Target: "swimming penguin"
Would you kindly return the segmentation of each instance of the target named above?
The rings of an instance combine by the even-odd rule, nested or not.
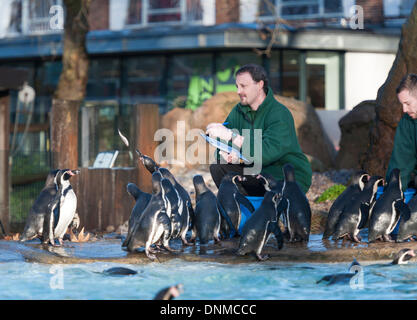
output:
[[[136,275],[137,273],[137,271],[128,268],[122,267],[112,267],[114,268],[110,268],[103,271],[103,274],[113,276],[126,275],[130,276],[131,275]]]
[[[127,239],[131,237],[131,233],[135,222],[138,220],[145,209],[151,198],[151,194],[142,191],[138,188],[136,184],[132,183],[128,183],[127,188],[127,192],[135,199],[135,204],[132,210],[128,223],[128,232],[125,240],[122,244],[122,248],[127,246]]]
[[[179,284],[169,287],[163,289],[158,292],[153,299],[154,300],[171,300],[177,297],[182,293],[183,293],[183,286],[182,284]]]
[[[339,219],[337,222],[333,235],[333,239],[337,240],[346,236],[351,240],[355,242],[360,242],[361,240],[358,234],[360,229],[364,228],[368,221],[370,208],[372,207],[377,192],[378,186],[383,186],[383,178],[379,176],[372,176],[366,183],[362,191],[355,193],[344,207]]]
[[[294,169],[291,164],[288,163],[283,166],[284,182],[281,195],[289,201],[285,214],[284,212],[284,222],[285,228],[284,235],[288,238],[290,242],[304,241],[308,242],[309,238],[311,222],[311,211],[309,203],[305,195],[295,180]]]
[[[325,228],[323,235],[323,239],[327,239],[332,236],[335,231],[336,224],[339,220],[340,216],[343,211],[345,207],[349,205],[352,197],[364,189],[365,183],[369,180],[370,176],[364,171],[360,171],[353,176],[352,183],[339,195],[330,208],[327,218]]]
[[[55,198],[58,190],[58,184],[66,171],[71,171],[67,173],[64,178],[67,179],[63,186],[66,190],[63,199],[68,199],[67,203],[65,204],[64,211],[65,213],[61,222],[60,229],[65,224],[68,217],[66,215],[71,216],[69,208],[70,207],[76,206],[76,198],[68,180],[72,175],[80,173],[78,170],[60,170],[56,169],[49,172],[45,182],[45,184],[39,195],[30,209],[23,232],[19,240],[24,241],[30,240],[39,237],[44,244],[49,241],[50,234],[49,230],[44,230],[44,222],[48,227],[50,224],[50,220],[45,221],[46,216],[51,217],[50,215],[52,207],[47,207],[53,202],[56,204],[59,198]],[[61,208],[59,206],[59,210],[55,210],[56,218],[54,215],[54,226],[57,225],[59,218],[58,214]],[[73,218],[76,218],[74,209]],[[56,233],[52,236],[56,237]],[[67,195],[70,198],[66,198]]]
[[[348,284],[351,280],[359,271],[361,266],[357,261],[355,258],[347,270],[350,272],[344,273],[339,273],[327,275],[323,277],[315,283],[318,283],[316,284],[323,282],[327,284],[325,285],[342,284]]]
[[[237,255],[244,255],[248,253],[253,253],[259,261],[265,260],[270,256],[266,255],[262,256],[261,252],[264,246],[267,242],[271,233],[275,235],[279,249],[283,248],[283,237],[278,224],[278,220],[281,213],[287,209],[288,201],[279,194],[269,191],[264,194],[264,198],[260,206],[248,219],[242,229],[242,234],[240,238],[239,247],[237,251]]]
[[[209,240],[214,239],[215,242],[219,242],[220,218],[216,203],[217,199],[215,195],[206,185],[202,176],[196,174],[193,178],[193,182],[196,193],[196,202],[192,235],[190,241],[194,241],[198,237],[200,241],[200,244],[207,244]]]
[[[186,240],[186,234],[191,226],[194,216],[194,212],[190,196],[183,186],[179,183],[177,181],[172,173],[168,169],[160,167],[158,170],[163,177],[169,180],[177,192],[179,197],[183,201],[179,205],[178,211],[181,217],[181,226],[179,234],[173,234],[173,237],[181,237],[183,244],[188,245],[193,245]]]
[[[394,229],[402,214],[404,221],[407,221],[410,217],[410,211],[408,207],[404,202],[404,197],[403,195],[400,177],[400,170],[396,168],[391,171],[389,178],[387,186],[386,186],[383,194],[377,200],[371,211],[371,215],[369,224],[368,241],[371,242],[378,240],[378,239],[391,242],[390,234]]]
[[[153,253],[157,252],[151,246],[162,241],[163,247],[169,251],[175,251],[169,247],[169,241],[171,234],[171,222],[168,216],[167,217],[164,201],[162,197],[162,191],[161,182],[162,178],[160,173],[157,171],[152,174],[152,196],[148,204],[138,220],[134,224],[130,238],[126,238],[127,251],[132,252],[137,248],[141,246],[145,247],[145,252],[148,258],[152,260],[156,259],[156,257]]]
[[[244,205],[252,214],[255,211],[253,206],[247,198],[240,193],[236,184],[238,180],[243,182],[246,178],[234,172],[228,172],[223,178],[218,189],[217,200],[217,206],[218,210],[221,215],[221,233],[224,238],[230,238],[230,236],[238,236],[240,232],[238,232],[241,220],[241,211],[240,204]]]
[[[408,240],[409,239],[412,241],[416,239],[412,238],[417,236],[417,194],[412,197],[411,199],[407,205],[410,211],[410,218],[406,221],[403,219],[401,219],[396,240],[396,242],[403,242]]]
[[[173,239],[177,237],[181,234],[181,216],[178,209],[182,208],[182,201],[178,194],[178,193],[169,180],[165,178],[162,178],[161,183],[162,191],[162,195],[167,213],[167,215],[170,219],[171,223],[171,238]]]

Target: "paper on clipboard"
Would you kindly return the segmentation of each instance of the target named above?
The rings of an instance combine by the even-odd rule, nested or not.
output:
[[[239,158],[248,163],[250,162],[236,149],[220,141],[214,139],[201,132],[200,131],[200,135],[211,145],[217,148],[222,151],[226,152],[227,153],[235,152],[239,157]]]

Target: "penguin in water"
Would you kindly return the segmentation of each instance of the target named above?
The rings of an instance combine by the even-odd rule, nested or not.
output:
[[[410,211],[408,207],[404,202],[404,197],[403,195],[400,177],[400,170],[396,168],[391,171],[388,181],[388,183],[383,193],[376,202],[371,211],[371,215],[369,224],[368,241],[373,242],[379,239],[385,241],[392,242],[390,234],[394,229],[399,220],[401,215],[403,216],[403,220],[406,221],[410,218]]]
[[[342,284],[348,284],[355,275],[358,274],[359,270],[361,270],[361,265],[357,261],[355,258],[349,267],[347,273],[339,273],[327,275],[323,277],[315,283],[320,284],[322,282],[327,284],[325,285]]]
[[[221,222],[221,233],[224,238],[230,238],[230,236],[239,236],[239,228],[241,220],[241,211],[240,204],[244,205],[252,214],[256,210],[247,198],[240,193],[237,184],[236,186],[237,180],[241,181],[245,181],[245,177],[243,177],[237,173],[233,172],[228,172],[223,178],[218,189],[217,200],[217,207],[222,219]]]
[[[410,218],[406,221],[405,222],[403,218],[400,222],[400,225],[398,230],[398,234],[396,240],[396,242],[404,242],[408,240],[415,241],[414,237],[416,237],[417,235],[417,194],[413,196],[413,197],[408,203],[407,205],[410,211]]]
[[[130,182],[127,186],[127,192],[135,199],[135,204],[132,210],[128,223],[128,232],[125,240],[122,244],[122,247],[127,247],[127,239],[131,237],[131,233],[136,220],[137,222],[145,209],[151,198],[151,194],[142,191],[138,188],[136,184]]]
[[[62,198],[56,198],[58,188],[58,184],[61,180],[58,176],[58,174],[61,178],[64,172],[69,171],[64,177],[68,180],[63,184],[67,186],[64,196],[62,200],[66,199],[67,194],[69,197],[67,203],[65,204],[64,211],[68,211],[68,207],[73,207],[75,202],[75,207],[76,209],[76,199],[75,194],[69,184],[69,178],[75,174],[79,174],[79,170],[60,170],[56,169],[49,172],[45,182],[45,184],[39,195],[32,206],[29,212],[25,226],[19,241],[26,241],[39,237],[44,244],[50,241],[50,236],[54,236],[47,228],[44,233],[44,223],[47,222],[46,226],[49,228],[51,219],[51,209],[54,209],[52,203],[56,208],[57,201]],[[60,207],[55,210],[56,218],[54,215],[54,225],[58,224]],[[75,209],[74,212],[73,218],[78,218],[75,214]],[[61,219],[61,230],[64,221]],[[48,220],[45,220],[46,216],[48,216]],[[67,220],[64,215],[63,219]]]
[[[261,252],[264,246],[267,242],[271,234],[274,234],[277,241],[279,251],[283,246],[283,237],[278,224],[278,220],[281,213],[287,209],[288,201],[280,195],[271,191],[267,191],[264,196],[264,198],[260,206],[248,219],[242,229],[242,234],[240,238],[239,247],[237,251],[237,255],[244,255],[248,253],[253,253],[260,262],[268,259],[268,255],[261,256]]]
[[[343,211],[346,206],[350,205],[350,202],[353,197],[364,189],[366,183],[370,177],[365,171],[360,171],[353,176],[352,183],[339,195],[330,208],[327,218],[325,228],[323,235],[323,239],[327,239],[332,236],[335,231],[336,226]]]
[[[193,178],[193,182],[196,193],[196,197],[195,216],[193,224],[192,235],[190,241],[194,241],[198,237],[200,241],[200,244],[207,244],[209,240],[213,239],[216,243],[220,241],[219,237],[220,223],[220,215],[217,208],[216,201],[217,199],[213,192],[207,187],[202,176],[196,174]]]
[[[137,273],[137,271],[124,267],[113,267],[103,271],[104,276],[105,275],[116,276],[126,276],[136,275]]]
[[[360,229],[364,228],[368,221],[370,208],[374,203],[378,187],[383,185],[383,178],[379,176],[372,176],[366,183],[362,191],[353,195],[349,201],[345,206],[336,225],[333,237],[334,241],[346,236],[351,240],[355,242],[360,242],[361,240],[358,234]]]
[[[303,241],[308,242],[309,238],[311,222],[311,211],[309,203],[305,195],[295,180],[294,169],[291,164],[288,163],[283,166],[284,182],[281,195],[289,201],[285,214],[284,212],[284,221],[285,229],[284,234],[289,240],[289,242],[294,242]]]
[[[181,216],[178,209],[182,208],[182,201],[177,192],[170,181],[166,178],[162,178],[161,183],[162,190],[163,194],[162,195],[167,213],[167,215],[170,219],[171,223],[171,238],[174,238],[181,234]]]
[[[178,212],[180,213],[181,219],[181,226],[179,234],[172,234],[173,238],[181,237],[182,241],[184,245],[193,245],[187,241],[186,237],[186,233],[187,233],[194,218],[194,211],[192,205],[191,199],[188,193],[182,185],[178,183],[174,176],[168,169],[160,167],[158,170],[163,177],[169,180],[177,192],[178,196],[181,200],[179,204]]]
[[[160,173],[157,171],[152,174],[152,196],[148,204],[138,220],[134,224],[130,238],[126,238],[127,251],[132,252],[137,248],[141,246],[145,246],[145,252],[147,257],[152,260],[156,259],[154,253],[158,252],[150,247],[160,242],[161,241],[164,248],[169,251],[175,251],[169,247],[169,241],[171,234],[171,221],[167,215],[164,201],[162,195],[162,191],[161,182],[162,178]]]
[[[176,284],[178,285],[171,286],[163,289],[158,292],[153,299],[154,300],[171,300],[178,297],[179,295],[183,293],[183,285],[181,284]]]

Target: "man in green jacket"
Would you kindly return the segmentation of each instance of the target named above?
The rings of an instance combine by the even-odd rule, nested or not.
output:
[[[278,180],[283,180],[282,167],[289,162],[294,168],[296,181],[306,194],[310,186],[312,173],[311,166],[301,149],[297,138],[292,115],[288,109],[274,98],[272,90],[268,85],[268,81],[265,70],[260,65],[250,64],[242,67],[236,73],[236,88],[241,101],[231,111],[226,120],[226,125],[218,123],[210,123],[207,127],[206,133],[214,138],[218,138],[232,144],[236,149],[243,150],[243,154],[247,159],[249,155],[253,155],[253,165],[240,163],[238,157],[234,152],[228,153],[216,150],[217,163],[210,165],[210,171],[215,184],[219,187],[221,180],[226,173],[234,171],[244,175],[248,179],[241,184],[244,190],[240,189],[245,195],[256,196],[263,196],[265,190],[262,183],[253,176],[259,173],[268,173]],[[254,171],[258,166],[259,170]]]
[[[397,97],[402,106],[404,114],[401,119],[396,129],[394,140],[394,145],[387,171],[387,180],[392,169],[397,168],[400,170],[401,182],[403,191],[405,191],[411,179],[411,177],[417,173],[417,90],[417,74],[407,74],[401,81],[396,90]]]

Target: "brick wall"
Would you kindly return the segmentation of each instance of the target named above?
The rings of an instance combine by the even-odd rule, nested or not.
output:
[[[109,29],[109,1],[111,0],[92,0],[90,7],[89,18],[90,30],[102,30]]]
[[[216,0],[215,4],[216,6],[216,24],[219,24],[233,22],[239,22],[239,7],[240,1],[238,0]]]

